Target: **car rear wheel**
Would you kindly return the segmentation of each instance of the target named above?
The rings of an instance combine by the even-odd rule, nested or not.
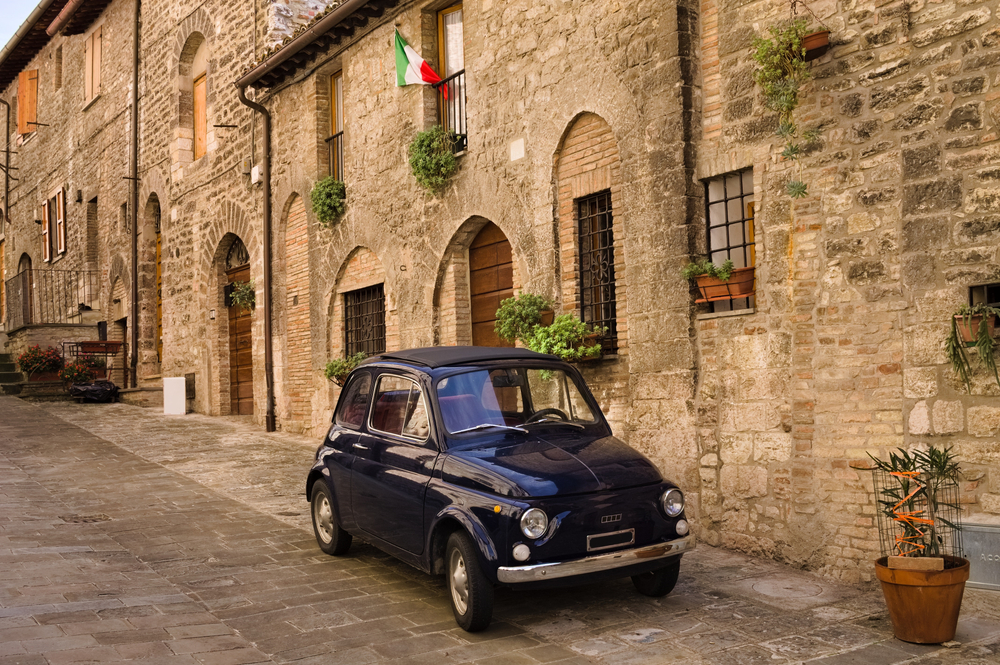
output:
[[[352,543],[352,536],[340,528],[333,510],[331,492],[323,480],[318,480],[313,485],[312,489],[311,508],[312,522],[317,542],[321,550],[330,555],[343,555],[348,551]]]
[[[631,579],[636,589],[643,595],[653,597],[661,597],[670,593],[676,584],[679,574],[680,562],[677,561],[662,568],[638,575],[632,576]]]
[[[492,585],[482,572],[474,546],[468,536],[462,532],[455,532],[449,537],[446,550],[447,580],[452,606],[456,621],[460,627],[469,632],[476,632],[485,629],[491,622],[493,608],[494,592]]]

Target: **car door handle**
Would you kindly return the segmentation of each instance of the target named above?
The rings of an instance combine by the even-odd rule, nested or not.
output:
[[[352,447],[364,450],[369,450],[368,446],[364,445],[360,443],[354,443]]]

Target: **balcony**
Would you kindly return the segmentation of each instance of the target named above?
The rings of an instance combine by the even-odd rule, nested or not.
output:
[[[344,141],[343,136],[344,132],[340,131],[326,139],[329,155],[328,154],[329,175],[339,181],[344,181]]]
[[[456,139],[453,150],[457,153],[464,151],[467,147],[466,102],[466,93],[465,70],[463,69],[433,85],[438,97],[439,120],[442,126],[454,134]]]
[[[99,309],[99,271],[69,270],[46,270],[28,269],[7,280],[5,284],[6,300],[6,330],[11,331],[31,324],[51,324],[84,323],[84,312]]]

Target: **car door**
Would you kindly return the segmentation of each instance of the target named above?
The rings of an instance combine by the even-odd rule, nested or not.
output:
[[[394,373],[383,373],[378,377],[366,428],[354,445],[355,458],[352,471],[352,507],[359,528],[391,544],[416,554],[422,553],[424,544],[423,504],[426,490],[438,453],[432,438],[426,398],[418,383],[412,378]]]
[[[343,528],[350,528],[356,523],[351,509],[351,471],[355,456],[355,444],[365,423],[371,396],[372,376],[368,371],[356,371],[351,377],[341,394],[334,420],[334,424],[329,431],[326,444],[321,454],[326,473],[333,488],[337,514]]]

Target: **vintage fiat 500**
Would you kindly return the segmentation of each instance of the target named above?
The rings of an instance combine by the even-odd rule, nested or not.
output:
[[[616,438],[576,368],[554,357],[520,349],[469,347],[436,347],[380,354],[352,371],[341,394],[330,429],[308,474],[307,489],[315,534],[320,548],[330,555],[343,555],[355,536],[430,574],[445,574],[456,621],[466,631],[484,630],[492,618],[494,587],[535,588],[630,576],[638,592],[654,597],[669,594],[677,581],[681,556],[696,546],[684,514],[684,497],[679,487],[664,479],[648,459]]]

